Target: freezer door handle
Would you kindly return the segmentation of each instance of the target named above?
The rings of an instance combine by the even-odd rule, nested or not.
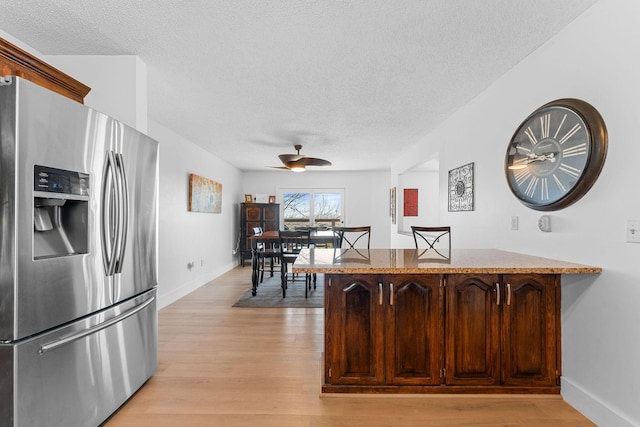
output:
[[[103,174],[102,197],[102,222],[101,226],[102,232],[103,260],[106,275],[110,276],[122,272],[127,236],[129,207],[127,178],[125,172],[123,155],[110,150],[107,154]]]
[[[39,354],[43,354],[47,352],[52,351],[60,347],[88,336],[96,333],[117,323],[122,321],[127,318],[134,315],[149,306],[155,299],[155,297],[151,297],[150,299],[139,305],[107,321],[94,326],[88,329],[74,333],[42,345],[39,350]]]
[[[115,164],[115,154],[111,151],[106,152],[106,159],[103,171],[102,192],[102,216],[101,227],[103,254],[103,260],[106,276],[112,276],[115,272],[115,260],[117,252],[117,232],[120,227],[119,221],[120,221],[117,191]]]
[[[126,245],[128,226],[129,208],[128,191],[127,178],[125,172],[124,162],[122,154],[115,154],[115,162],[118,179],[117,180],[118,185],[119,211],[120,218],[119,223],[120,227],[118,231],[118,251],[115,269],[115,273],[121,273],[123,264]]]

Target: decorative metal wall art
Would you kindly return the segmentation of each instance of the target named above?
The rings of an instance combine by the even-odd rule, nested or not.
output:
[[[469,164],[453,169],[448,172],[448,211],[452,212],[461,211],[474,211],[474,162]]]

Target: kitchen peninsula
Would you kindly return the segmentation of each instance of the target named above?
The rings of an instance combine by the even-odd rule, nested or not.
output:
[[[452,250],[446,259],[434,251],[403,249],[344,250],[340,249],[308,249],[301,252],[292,272],[325,274],[325,340],[323,393],[559,393],[561,369],[560,283],[562,274],[599,274],[602,268],[490,249]]]

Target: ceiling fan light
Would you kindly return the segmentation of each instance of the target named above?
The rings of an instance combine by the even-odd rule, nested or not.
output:
[[[290,167],[290,170],[294,172],[304,172],[306,169],[306,167],[302,165],[297,165]]]

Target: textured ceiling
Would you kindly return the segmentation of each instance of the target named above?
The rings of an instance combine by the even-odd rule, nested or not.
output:
[[[242,170],[266,170],[265,166],[279,166],[278,153],[293,153],[294,141],[303,144],[302,154],[330,159],[334,165],[330,170],[387,169],[399,150],[417,141],[577,17],[597,0],[314,0],[184,0],[3,0],[0,10],[0,29],[47,55],[138,55],[148,68],[149,118],[163,124]]]

